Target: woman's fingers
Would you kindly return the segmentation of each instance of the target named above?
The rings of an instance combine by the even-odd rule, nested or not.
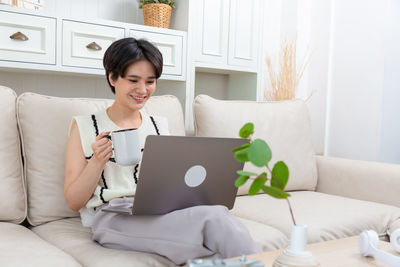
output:
[[[104,163],[109,160],[109,159],[112,155],[112,142],[107,138],[106,137],[111,132],[102,132],[96,137],[96,141],[91,146],[95,157]]]
[[[110,147],[107,147],[103,150],[100,152],[100,154],[103,158],[107,158],[107,161],[112,155],[112,146],[108,146]],[[111,154],[110,155],[110,156],[107,155]]]
[[[106,140],[102,140],[96,141],[96,145],[95,146],[99,149],[103,150],[108,147],[112,147],[112,143],[109,139],[105,138],[104,139]]]
[[[109,135],[110,134],[109,130],[108,132],[102,132],[96,137],[96,141],[99,140],[103,139],[104,137]],[[107,137],[106,139],[108,139]]]
[[[93,147],[93,151],[96,155],[96,153],[101,153],[106,150],[109,149],[107,150],[112,150],[112,146],[111,141],[108,140],[106,143],[102,144],[98,144],[94,143]]]

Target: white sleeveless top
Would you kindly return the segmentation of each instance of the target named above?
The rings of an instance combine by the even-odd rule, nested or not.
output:
[[[139,178],[140,163],[133,166],[122,166],[115,163],[114,153],[107,163],[106,163],[98,184],[92,196],[85,206],[80,211],[83,226],[91,227],[93,217],[95,213],[95,208],[106,203],[112,199],[122,197],[135,195],[136,185]],[[73,118],[76,122],[79,130],[83,151],[87,160],[91,158],[93,154],[91,146],[95,141],[98,134],[102,132],[121,130],[108,116],[106,110],[102,110],[92,115],[77,116]],[[148,135],[169,135],[168,126],[168,122],[166,118],[157,116],[150,116],[142,110],[139,111],[142,117],[142,123],[138,129],[140,144],[143,152],[145,140]]]

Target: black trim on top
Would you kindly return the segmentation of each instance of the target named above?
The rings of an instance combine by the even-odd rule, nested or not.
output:
[[[155,121],[153,117],[154,116],[150,116],[150,118],[156,131],[157,135],[160,135],[159,130]]]
[[[136,164],[134,170],[133,177],[134,175],[135,184],[137,184],[138,180],[137,175],[139,164]]]
[[[102,187],[101,186],[100,197],[103,203],[107,203],[108,202],[104,200],[103,195],[103,190],[106,188]]]
[[[105,189],[109,189],[108,188],[104,175],[104,169],[101,174],[101,176],[104,186]]]
[[[133,175],[135,182],[136,185],[138,182],[137,171],[138,173],[139,164],[136,164],[134,168],[134,172]],[[144,148],[141,148],[141,152],[145,151],[144,150]]]
[[[99,134],[99,132],[96,118],[94,114],[91,115],[91,116],[95,130],[96,136],[100,135]]]
[[[125,129],[113,131],[113,132],[117,133],[118,132],[122,132],[134,130],[137,130],[137,128],[128,128],[130,129]]]
[[[101,199],[103,203],[107,203],[104,198],[103,195],[103,191],[108,188],[106,182],[104,175],[104,171],[102,171],[101,176],[104,186],[105,187],[101,187],[100,194],[100,199]],[[94,114],[92,114],[91,117],[95,131],[96,137],[99,135],[99,131],[96,118]],[[89,160],[90,159],[93,157],[93,153],[91,156],[85,158]]]

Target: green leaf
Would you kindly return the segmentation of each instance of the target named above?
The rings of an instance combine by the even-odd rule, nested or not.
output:
[[[249,137],[250,135],[254,133],[254,124],[252,123],[247,123],[240,129],[239,134],[240,137],[245,139]]]
[[[291,195],[280,189],[281,188],[267,186],[263,185],[262,188],[263,192],[275,198],[280,199],[285,199]]]
[[[253,172],[249,172],[241,170],[238,170],[237,173],[238,174],[242,176],[257,176],[258,174]]]
[[[264,140],[260,139],[255,139],[250,145],[248,151],[248,158],[255,166],[260,167],[264,166],[271,160],[272,154],[272,153],[268,145]]]
[[[249,178],[248,176],[244,176],[242,175],[238,177],[235,181],[235,187],[239,187],[245,184]]]
[[[260,177],[268,178],[268,176],[266,172],[264,172],[259,175],[257,176]]]
[[[250,149],[246,148],[244,149],[243,149],[234,153],[234,157],[237,161],[241,162],[245,162],[249,161],[248,154],[248,150]]]
[[[267,180],[267,178],[261,177],[259,177],[254,180],[249,190],[248,195],[254,195],[258,193],[261,189]]]
[[[249,147],[251,145],[248,143],[246,143],[242,145],[233,149],[232,152],[236,152],[244,149]]]
[[[279,188],[283,190],[285,187],[288,181],[289,177],[289,170],[287,166],[283,161],[276,162],[272,170],[271,186]]]

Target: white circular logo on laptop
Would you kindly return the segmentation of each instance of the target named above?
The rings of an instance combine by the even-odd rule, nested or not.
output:
[[[199,165],[195,165],[188,169],[185,175],[185,177],[184,179],[187,186],[192,187],[196,187],[203,183],[206,177],[206,170],[203,166]]]

